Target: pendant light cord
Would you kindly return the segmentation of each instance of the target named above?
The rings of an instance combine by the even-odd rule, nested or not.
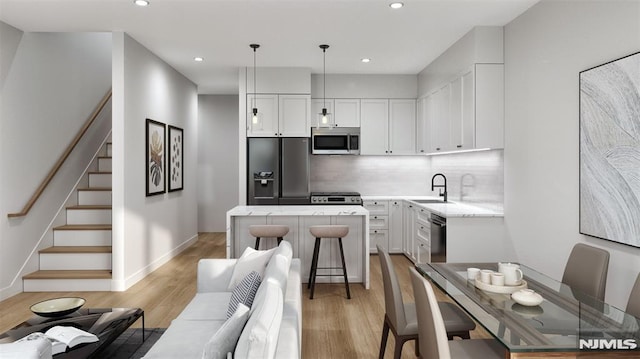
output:
[[[326,108],[326,49],[323,48],[323,107]]]
[[[256,82],[256,49],[254,46],[253,50],[254,54],[253,58],[254,56],[254,75],[253,73],[254,81],[254,89],[253,104],[252,108],[257,108],[255,107],[257,90],[256,87],[257,83]]]

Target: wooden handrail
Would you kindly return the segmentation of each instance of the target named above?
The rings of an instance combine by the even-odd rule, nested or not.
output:
[[[55,164],[50,171],[20,212],[7,214],[9,218],[25,216],[39,198],[53,178],[79,142],[90,126],[91,126],[112,96],[112,92],[110,89],[100,102],[94,111],[79,131]]]

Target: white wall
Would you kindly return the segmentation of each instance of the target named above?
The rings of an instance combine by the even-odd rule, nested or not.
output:
[[[505,77],[506,81],[505,166],[505,221],[510,238],[514,243],[521,261],[559,280],[573,244],[581,242],[607,249],[611,255],[606,295],[606,301],[624,309],[633,282],[640,269],[640,249],[586,236],[579,234],[578,219],[579,204],[578,129],[579,120],[578,75],[580,71],[638,51],[640,47],[640,2],[589,1],[544,1],[534,6],[505,27]]]
[[[197,238],[197,113],[197,86],[175,70],[132,38],[124,33],[114,33],[113,61],[114,65],[113,90],[113,210],[114,216],[113,247],[113,290],[124,290],[167,261]],[[184,128],[184,190],[145,198],[145,118]]]
[[[238,147],[238,95],[200,95],[198,101],[198,232],[226,232],[226,211],[238,205],[238,168],[239,164]]]
[[[4,87],[5,80],[11,67],[17,50],[23,34],[23,32],[1,21],[0,22],[0,90]]]
[[[110,33],[24,33],[20,40],[15,29],[1,25],[0,30],[2,61],[5,61],[5,52],[14,52],[13,61],[3,65],[4,82],[1,89],[0,138],[0,240],[0,299],[22,291],[21,276],[38,269],[37,250],[51,245],[52,240],[48,228],[103,139],[95,133],[89,135],[80,143],[26,217],[8,219],[6,214],[20,211],[111,86],[111,52],[112,38]]]

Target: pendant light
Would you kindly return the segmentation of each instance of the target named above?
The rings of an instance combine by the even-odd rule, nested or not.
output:
[[[326,44],[319,45],[323,52],[323,107],[321,111],[318,115],[318,120],[317,127],[333,127],[333,119],[331,115],[327,110],[326,105],[326,51],[330,46]]]
[[[252,44],[248,45],[253,49],[253,80],[254,84],[253,89],[252,107],[251,118],[251,130],[262,130],[262,125],[263,123],[262,118],[262,114],[258,112],[256,104],[256,96],[257,92],[256,87],[256,71],[257,73],[256,64],[256,50],[261,46],[258,44]]]

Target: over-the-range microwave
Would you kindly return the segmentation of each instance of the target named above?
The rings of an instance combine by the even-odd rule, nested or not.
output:
[[[312,134],[312,154],[339,154],[356,155],[360,154],[360,127],[341,127],[319,128],[314,127],[311,132]]]

